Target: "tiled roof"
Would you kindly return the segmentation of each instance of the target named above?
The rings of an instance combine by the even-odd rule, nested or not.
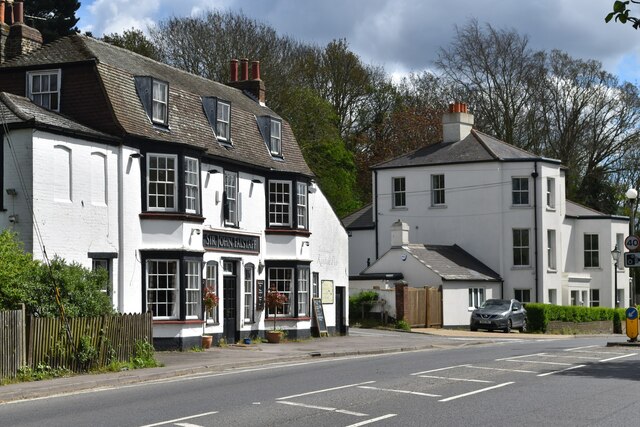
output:
[[[9,125],[18,125],[28,123],[37,128],[45,128],[50,130],[68,133],[79,134],[90,137],[115,141],[117,139],[105,133],[84,126],[69,118],[52,111],[43,108],[33,103],[30,99],[16,95],[4,92],[0,92],[0,122]]]
[[[457,163],[464,163],[494,161],[513,161],[534,160],[560,163],[556,160],[548,159],[533,154],[478,131],[472,130],[470,134],[461,140],[453,142],[442,142],[425,146],[407,154],[388,161],[377,164],[371,169],[379,169],[403,167],[437,165]]]
[[[375,224],[373,220],[372,213],[372,204],[368,204],[359,210],[347,216],[342,219],[343,226],[348,230],[350,229],[354,230],[359,229],[369,229],[374,228]]]
[[[261,105],[240,90],[188,73],[121,48],[81,35],[73,35],[55,41],[30,54],[19,57],[2,64],[1,68],[40,68],[80,62],[94,62],[117,121],[124,131],[126,137],[140,138],[188,145],[204,150],[207,154],[234,162],[249,164],[271,170],[293,172],[311,176],[312,172],[305,162],[289,124],[283,121],[282,130],[282,160],[271,156],[259,130],[255,117],[265,115],[280,118],[275,112]],[[138,96],[134,82],[134,76],[149,76],[169,83],[169,131],[152,125]],[[231,136],[234,145],[228,149],[218,143],[204,113],[201,100],[203,96],[216,97],[231,103]]]
[[[441,276],[443,280],[470,281],[502,281],[501,276],[457,245],[450,246],[444,245],[409,244],[405,247],[410,254],[426,266]]]

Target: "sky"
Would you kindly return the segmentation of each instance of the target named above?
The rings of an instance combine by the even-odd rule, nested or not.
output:
[[[634,30],[630,24],[604,23],[604,17],[612,10],[613,0],[179,0],[81,0],[78,27],[82,32],[91,31],[96,37],[133,28],[147,32],[148,27],[174,16],[196,16],[210,9],[239,12],[270,26],[281,35],[287,35],[297,40],[324,46],[333,39],[346,38],[351,50],[367,64],[383,67],[389,75],[398,77],[410,73],[433,69],[440,48],[446,48],[454,38],[456,25],[460,28],[474,18],[482,25],[489,24],[497,29],[515,29],[519,34],[528,36],[530,47],[535,50],[561,49],[575,58],[600,60],[607,71],[618,76],[620,80],[640,85],[640,30]],[[640,6],[632,6],[632,10],[640,17]]]

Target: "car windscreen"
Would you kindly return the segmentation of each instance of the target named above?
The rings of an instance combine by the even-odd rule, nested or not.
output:
[[[509,310],[510,308],[510,303],[509,301],[499,300],[486,300],[481,306],[481,308],[487,308]]]

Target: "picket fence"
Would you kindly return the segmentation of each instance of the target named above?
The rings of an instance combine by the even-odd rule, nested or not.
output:
[[[113,361],[127,362],[134,354],[136,342],[142,341],[153,342],[152,321],[152,313],[136,314],[109,315],[79,318],[67,318],[66,322],[59,318],[42,318],[30,316],[20,325],[14,312],[2,312],[0,318],[0,329],[9,336],[22,336],[24,355],[21,360],[10,355],[19,352],[18,338],[4,346],[6,340],[2,339],[0,360],[2,377],[14,377],[20,367],[25,366],[34,369],[42,365],[54,368],[66,368],[76,372],[106,366]],[[12,318],[4,313],[14,313]]]

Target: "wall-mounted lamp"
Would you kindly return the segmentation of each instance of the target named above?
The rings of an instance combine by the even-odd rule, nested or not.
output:
[[[258,272],[260,275],[263,271],[265,266],[263,262],[260,260],[258,264]]]
[[[262,180],[255,178],[250,181],[253,183],[258,184],[262,183]]]
[[[311,194],[315,193],[316,191],[317,190],[315,181],[311,181],[311,182],[308,188],[308,192]]]
[[[16,189],[12,188],[7,188],[6,191],[7,194],[11,196],[17,196],[17,193]]]
[[[144,155],[138,152],[134,153],[132,153],[128,156],[131,158],[136,159],[143,158],[144,156]]]
[[[217,169],[211,169],[207,172],[210,174],[216,174],[221,172]]]
[[[8,219],[10,223],[18,223],[18,215],[13,214],[15,215],[9,215]]]
[[[310,242],[308,241],[304,241],[303,243],[302,241],[302,246],[309,246],[310,244]]]
[[[194,228],[192,229],[191,230],[191,235],[196,234],[196,235],[200,235],[201,234],[201,230],[199,229]]]

